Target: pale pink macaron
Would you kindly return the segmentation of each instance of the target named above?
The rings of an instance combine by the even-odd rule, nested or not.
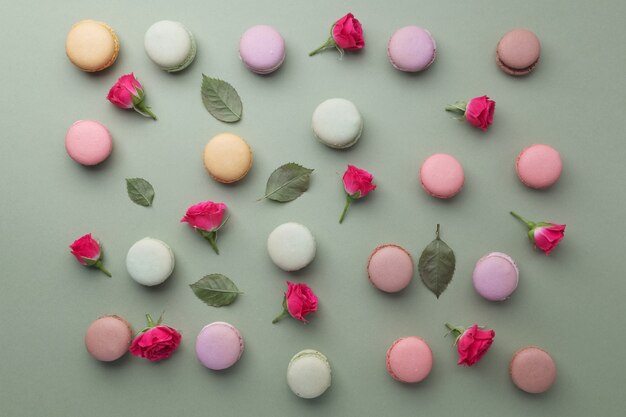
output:
[[[560,177],[562,170],[562,163],[559,152],[547,145],[543,144],[535,144],[526,148],[518,155],[516,163],[516,169],[518,177],[526,186],[536,189],[541,189],[549,187],[556,183]]]
[[[437,48],[435,41],[428,30],[415,26],[407,26],[397,30],[391,37],[388,43],[387,52],[388,57],[393,67],[401,71],[410,72],[417,72],[427,69],[435,60]]]
[[[284,40],[278,31],[272,27],[267,25],[258,25],[252,27],[245,31],[240,40],[239,49],[239,55],[245,65],[252,71],[258,74],[268,74],[277,70],[283,64],[285,57],[285,44]]]
[[[464,171],[460,163],[452,155],[441,153],[429,156],[423,163],[420,170],[420,179],[422,186],[427,193],[434,197],[445,199],[453,197],[463,188],[464,182]]]
[[[392,293],[399,292],[408,286],[413,276],[413,263],[411,255],[405,249],[398,245],[392,244],[385,244],[377,247],[370,255],[368,260],[367,269],[369,279],[374,286],[380,290],[385,292]]]
[[[401,338],[395,341],[388,350],[386,356],[386,364],[388,373],[395,379],[404,383],[416,383],[425,379],[429,374],[432,368],[433,362],[433,357],[431,349],[425,341],[419,337],[415,336],[411,336]]]
[[[510,297],[517,287],[519,280],[519,270],[515,262],[509,255],[499,252],[493,252],[484,256],[477,261],[473,274],[473,284],[476,291],[483,297],[491,301],[502,301]]]
[[[132,339],[133,332],[129,323],[124,319],[116,315],[107,315],[99,318],[90,324],[86,332],[84,340],[86,348],[90,355],[94,358],[100,361],[108,362],[116,360],[123,356],[129,349]]]
[[[535,346],[528,346],[517,351],[513,356],[509,365],[509,371],[512,381],[519,389],[532,394],[537,394],[545,392],[554,384],[556,377],[556,366],[554,360],[547,351]]]
[[[88,166],[96,165],[102,162],[108,158],[112,151],[112,138],[107,128],[99,122],[91,120],[79,120],[72,125],[67,132],[65,140],[65,145],[68,155],[75,161],[83,165]]]
[[[226,322],[214,322],[205,326],[198,335],[196,341],[196,355],[199,361],[206,367],[213,370],[221,370],[226,369],[234,365],[240,358],[244,349],[244,340],[238,329]]]

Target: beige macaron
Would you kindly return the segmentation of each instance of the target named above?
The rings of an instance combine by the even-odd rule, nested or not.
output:
[[[119,40],[113,29],[105,23],[92,20],[82,20],[73,25],[66,38],[66,53],[71,62],[80,69],[87,72],[95,72],[103,70],[107,68],[113,64],[117,58],[120,46]]]
[[[231,133],[221,133],[209,140],[205,147],[203,156],[204,164],[210,176],[220,183],[230,183],[235,182],[245,177],[252,165],[253,161],[253,156],[250,146],[240,137]]]

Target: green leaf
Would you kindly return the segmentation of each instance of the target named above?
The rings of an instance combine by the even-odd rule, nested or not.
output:
[[[455,256],[453,251],[445,242],[440,239],[439,234],[440,225],[437,224],[436,239],[431,242],[424,250],[419,258],[418,268],[421,279],[429,290],[435,294],[437,298],[444,292],[452,278],[455,270]]]
[[[208,305],[218,307],[228,305],[235,301],[236,297],[241,293],[235,284],[226,276],[219,274],[211,274],[204,277],[190,286],[197,297],[202,301]]]
[[[277,202],[288,202],[296,199],[304,192],[308,189],[310,181],[310,174],[315,170],[306,168],[295,163],[287,163],[276,169],[270,176],[268,180],[264,197]]]
[[[202,100],[207,111],[217,119],[221,121],[230,123],[240,121],[242,114],[242,102],[236,90],[228,83],[219,79],[209,77],[203,74],[203,78],[201,90]]]
[[[139,205],[147,207],[152,205],[153,200],[155,195],[154,190],[151,184],[147,181],[141,178],[126,178],[128,197],[135,203]]]

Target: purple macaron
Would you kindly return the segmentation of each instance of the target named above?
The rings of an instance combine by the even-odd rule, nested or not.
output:
[[[245,65],[252,71],[262,75],[271,73],[277,70],[282,64],[285,58],[285,43],[280,33],[271,26],[263,25],[258,25],[252,27],[245,31],[240,40],[239,49],[239,55]]]
[[[401,71],[410,72],[418,72],[426,69],[434,62],[436,55],[436,44],[432,36],[429,31],[417,26],[407,26],[397,30],[391,37],[389,41],[387,51],[388,57],[393,67]]]
[[[244,341],[239,331],[233,326],[224,322],[215,322],[205,326],[198,335],[196,341],[196,355],[199,361],[206,367],[213,370],[222,370],[231,367],[238,361],[242,354],[244,349]]]
[[[473,285],[477,292],[483,297],[491,301],[502,301],[508,298],[514,292],[518,285],[519,277],[519,270],[514,260],[509,256],[503,253],[497,252],[492,252],[479,259],[475,267],[473,274]]]

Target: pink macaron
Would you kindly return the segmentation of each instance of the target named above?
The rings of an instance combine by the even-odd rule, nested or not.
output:
[[[515,29],[506,33],[500,40],[497,46],[496,53],[496,61],[501,70],[509,75],[518,76],[522,76],[528,74],[533,71],[539,60],[541,51],[540,41],[534,33],[526,29]]]
[[[232,366],[238,361],[242,354],[244,349],[244,341],[238,329],[228,323],[222,322],[215,322],[205,326],[199,333],[196,340],[196,355],[199,361],[206,367],[213,370],[221,370],[226,369]]]
[[[397,30],[391,37],[388,43],[387,52],[388,57],[393,67],[401,71],[408,72],[417,72],[427,69],[435,60],[437,48],[434,40],[431,34],[428,30],[415,26],[407,26]]]
[[[419,337],[415,336],[411,336],[401,338],[395,341],[388,350],[386,356],[386,364],[388,373],[396,380],[405,383],[416,383],[425,379],[429,374],[432,368],[433,362],[433,357],[431,349],[425,341]]]
[[[525,185],[531,188],[538,189],[548,188],[557,182],[560,177],[562,170],[562,163],[559,152],[547,145],[543,144],[536,144],[526,148],[518,155],[516,163],[516,171],[519,178]]]
[[[537,394],[545,392],[554,384],[556,377],[556,366],[554,360],[547,351],[535,346],[528,346],[517,351],[513,356],[509,365],[509,372],[512,382],[520,389],[528,393]]]
[[[108,158],[112,151],[112,138],[107,128],[99,122],[91,120],[79,120],[72,125],[67,132],[65,140],[65,145],[68,155],[75,161],[83,165],[88,166],[96,165],[102,162]]]
[[[90,324],[86,332],[84,339],[85,345],[87,350],[92,357],[100,361],[107,362],[116,360],[123,356],[128,350],[131,344],[133,332],[129,323],[121,317],[116,315],[108,315],[99,318]]]
[[[423,163],[420,170],[420,181],[425,191],[429,194],[434,197],[445,199],[453,197],[460,192],[464,184],[464,171],[460,163],[452,156],[448,154],[440,153],[428,157]]]
[[[473,272],[473,284],[476,291],[484,298],[491,301],[502,301],[510,297],[517,287],[519,280],[519,270],[515,262],[509,255],[499,252],[492,252],[479,259]]]
[[[413,276],[413,263],[411,255],[405,249],[398,245],[390,244],[385,244],[377,247],[369,256],[367,267],[367,271],[370,282],[377,288],[382,291],[390,293],[399,292],[408,286]]]
[[[245,31],[240,40],[239,49],[239,55],[245,65],[252,71],[258,74],[268,74],[277,70],[282,64],[285,58],[285,43],[283,38],[277,30],[270,26],[264,25],[258,25],[252,27]]]

